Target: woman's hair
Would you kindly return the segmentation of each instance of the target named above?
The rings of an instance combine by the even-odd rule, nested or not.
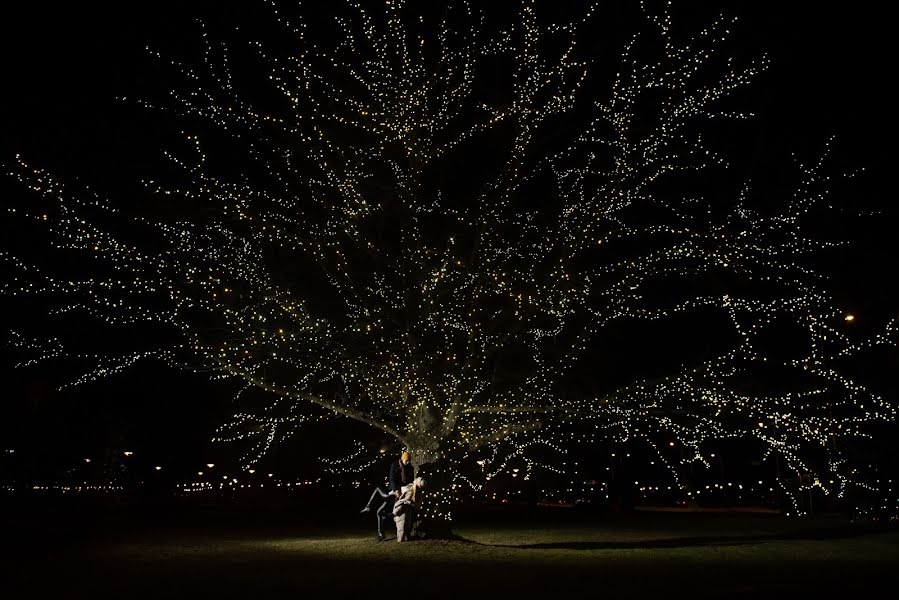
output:
[[[413,482],[412,493],[412,502],[415,504],[417,491],[425,487],[425,480],[420,477],[416,477]]]

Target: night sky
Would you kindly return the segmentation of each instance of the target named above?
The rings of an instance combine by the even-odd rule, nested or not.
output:
[[[1,23],[3,93],[0,104],[0,163],[9,164],[18,151],[35,165],[52,170],[64,180],[78,180],[125,198],[158,161],[160,147],[179,126],[116,99],[167,86],[143,52],[148,43],[176,48],[194,32],[190,18],[205,15],[214,20],[215,12],[201,4],[140,0],[122,3],[54,3],[38,0],[19,7]],[[897,122],[892,88],[895,69],[893,21],[882,14],[884,4],[866,1],[843,5],[814,2],[762,2],[725,3],[744,19],[740,36],[747,57],[764,51],[771,58],[771,69],[756,81],[747,103],[758,114],[753,139],[736,149],[759,189],[777,189],[788,150],[811,159],[830,135],[836,135],[835,164],[850,169],[865,165],[868,175],[855,182],[846,205],[856,205],[863,211],[882,209],[895,216],[893,176]],[[54,363],[48,367],[13,371],[14,355],[5,349],[0,364],[4,418],[0,419],[0,446],[26,450],[35,458],[34,468],[52,476],[86,456],[124,444],[138,449],[151,460],[176,466],[172,473],[187,473],[211,455],[206,443],[214,427],[229,414],[230,388],[205,382],[204,377],[149,366],[63,394],[53,390],[69,367]],[[829,265],[838,296],[854,307],[862,327],[867,315],[881,315],[898,305],[891,289],[895,268],[890,259],[895,241],[890,217],[825,224],[854,243],[838,264]],[[338,452],[346,445],[332,444],[333,432],[313,430],[298,449],[308,454]],[[41,306],[15,304],[2,313],[3,331],[40,316]],[[8,177],[0,185],[4,203],[23,194]],[[23,239],[4,226],[3,233],[22,245]]]

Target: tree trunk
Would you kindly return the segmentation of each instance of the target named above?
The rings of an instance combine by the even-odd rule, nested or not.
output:
[[[452,531],[453,510],[457,507],[458,495],[453,487],[456,472],[452,462],[434,450],[419,449],[413,451],[413,462],[415,466],[416,477],[421,477],[425,482],[425,488],[417,492],[416,503],[417,507],[413,521],[411,535],[413,539],[447,539],[455,537]]]

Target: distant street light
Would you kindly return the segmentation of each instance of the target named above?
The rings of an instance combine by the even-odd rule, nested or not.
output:
[[[847,322],[851,322],[855,320],[855,316],[853,314],[849,313],[848,313],[844,316],[844,320]]]
[[[156,471],[159,471],[163,468],[160,466],[156,466],[154,467]]]
[[[214,463],[208,463],[206,464],[207,468],[212,469],[214,467]]]

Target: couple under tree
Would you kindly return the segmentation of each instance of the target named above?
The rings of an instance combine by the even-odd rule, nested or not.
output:
[[[379,506],[374,510],[377,522],[377,541],[383,541],[387,538],[384,533],[385,524],[391,517],[395,523],[398,542],[409,541],[414,517],[416,497],[418,491],[424,487],[424,482],[421,477],[416,478],[411,460],[411,454],[407,451],[403,451],[399,460],[392,461],[388,476],[388,491],[384,491],[382,487],[376,487],[361,513],[367,513],[372,511],[374,506],[381,502]]]

